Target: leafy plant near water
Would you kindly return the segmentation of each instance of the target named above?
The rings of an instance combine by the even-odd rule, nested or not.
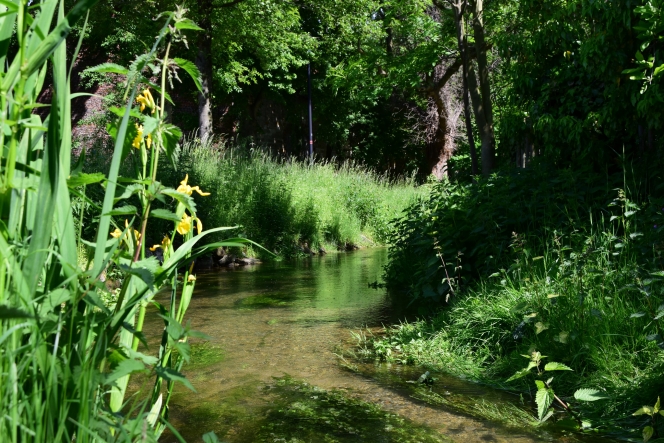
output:
[[[572,371],[572,369],[564,364],[556,362],[549,362],[545,364],[544,368],[541,368],[542,360],[547,357],[542,355],[539,351],[534,351],[529,355],[522,355],[530,360],[527,367],[517,372],[506,381],[509,382],[530,375],[532,369],[536,369],[536,375],[538,379],[534,381],[537,388],[535,399],[538,409],[538,418],[541,424],[549,419],[554,413],[552,406],[554,400],[575,419],[580,427],[590,427],[589,423],[583,421],[579,415],[572,410],[571,406],[556,395],[552,387],[553,377],[544,380],[547,372],[560,371]],[[576,391],[574,396],[577,400],[588,401],[594,401],[606,398],[599,390],[583,388]]]
[[[3,67],[0,88],[2,162],[0,182],[0,329],[0,404],[5,412],[0,419],[0,440],[14,442],[75,441],[155,441],[168,424],[168,404],[175,381],[189,384],[179,371],[189,356],[188,338],[193,332],[182,324],[196,282],[190,263],[205,250],[194,246],[206,235],[226,228],[203,230],[191,192],[201,190],[188,184],[186,176],[177,189],[165,187],[156,179],[160,154],[172,157],[181,132],[165,120],[166,82],[178,66],[198,78],[192,63],[168,56],[173,44],[187,41],[183,31],[198,29],[181,8],[160,15],[164,22],[150,51],[136,58],[129,68],[106,63],[93,69],[99,72],[112,72],[125,77],[125,107],[115,110],[119,118],[109,129],[116,142],[108,175],[81,172],[80,163],[71,169],[71,101],[77,97],[69,92],[72,66],[67,64],[64,40],[74,25],[96,1],[79,0],[65,16],[65,1],[47,0],[31,6],[25,1],[1,2],[0,35],[2,42],[16,42],[16,47],[0,44],[0,63]],[[76,231],[72,213],[72,194],[87,202],[86,188],[99,184],[105,187],[103,204],[93,205],[98,215],[96,242],[85,242]],[[156,304],[165,323],[161,343],[156,357],[138,351],[147,304]],[[149,222],[158,217],[172,222],[171,234],[150,250],[162,249],[163,262],[147,254],[145,240]],[[154,376],[154,384],[128,399],[124,397],[130,375],[141,371]],[[45,106],[37,102],[50,70],[53,84],[49,114],[44,120],[32,110]],[[103,281],[106,269],[112,266],[122,279],[118,293],[113,295]],[[119,177],[120,163],[129,156],[137,156],[139,167],[134,177]],[[171,286],[170,305],[155,303],[154,294],[166,284]],[[152,210],[154,200],[175,208]],[[126,202],[132,196],[141,204],[139,208]],[[149,82],[151,76],[160,77],[160,86]],[[116,299],[111,309],[101,299]],[[240,245],[247,241],[235,240],[225,244]],[[87,247],[93,259],[82,253]],[[152,96],[151,89],[157,91],[158,101]]]

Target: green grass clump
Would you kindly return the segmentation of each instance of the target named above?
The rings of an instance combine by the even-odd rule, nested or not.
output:
[[[416,188],[412,179],[391,180],[362,166],[349,162],[338,165],[332,162],[301,162],[294,159],[281,160],[256,151],[249,153],[242,149],[206,145],[202,146],[196,139],[185,143],[180,152],[176,170],[165,171],[160,178],[165,184],[176,185],[188,172],[189,182],[212,194],[200,206],[199,210],[206,227],[240,225],[239,233],[282,255],[292,255],[297,252],[297,245],[306,243],[313,249],[319,246],[330,248],[343,247],[347,244],[366,245],[385,244],[391,228],[390,222],[419,196],[424,194],[425,188]]]

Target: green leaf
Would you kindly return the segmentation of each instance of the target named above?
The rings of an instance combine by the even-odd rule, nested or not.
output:
[[[124,205],[126,206],[119,207],[112,210],[106,214],[105,215],[115,216],[128,215],[135,215],[137,211],[136,207],[132,205]]]
[[[105,63],[92,67],[86,69],[85,72],[100,73],[113,73],[123,75],[127,75],[129,71],[128,69],[120,65],[113,63]]]
[[[120,268],[125,272],[139,277],[148,287],[152,288],[155,280],[155,275],[159,267],[159,263],[155,257],[150,257],[143,260],[137,261],[130,266],[124,265],[120,265]]]
[[[112,372],[105,377],[105,384],[109,385],[118,379],[122,377],[130,374],[134,372],[146,370],[144,364],[140,361],[132,359],[125,359],[120,362]]]
[[[214,432],[208,432],[202,436],[203,440],[204,443],[221,443],[220,441]]]
[[[542,322],[537,322],[535,325],[535,329],[536,335],[538,335],[542,332],[548,329],[549,329],[549,325]]]
[[[184,206],[190,213],[194,214],[196,206],[193,200],[189,195],[179,192],[174,189],[170,188],[165,188],[160,191],[160,193],[173,198],[184,205]],[[178,217],[178,222],[180,219]]]
[[[86,185],[97,183],[104,181],[106,177],[103,173],[97,172],[99,173],[79,173],[71,176],[67,179],[67,183],[68,187],[73,188],[81,186]]]
[[[171,381],[177,382],[181,382],[183,384],[188,388],[194,392],[196,391],[189,381],[184,375],[177,371],[173,369],[160,366],[156,366],[155,370],[158,375],[164,379]]]
[[[7,305],[0,305],[0,319],[4,320],[5,319],[33,318],[32,315],[18,308],[6,306]]]
[[[188,30],[203,31],[203,29],[196,24],[196,23],[189,19],[186,19],[186,18],[179,21],[175,24],[175,28],[179,30]]]
[[[650,426],[646,426],[643,430],[642,434],[643,436],[643,442],[646,443],[651,439],[654,433],[654,428]]]
[[[538,389],[546,389],[546,386],[544,382],[540,380],[535,380],[535,383]]]
[[[591,402],[604,399],[608,399],[609,397],[605,395],[600,391],[596,389],[586,388],[582,388],[577,390],[574,394],[574,398],[581,401]]]
[[[70,299],[70,291],[63,288],[59,288],[47,294],[44,299],[39,306],[39,314],[43,316],[53,311],[55,307],[59,306]]]
[[[553,402],[554,398],[554,392],[550,389],[539,389],[536,394],[536,403],[538,407],[538,417],[540,421],[543,421],[545,415],[549,408]]]
[[[530,370],[525,368],[521,370],[516,372],[515,374],[505,381],[508,382],[509,382],[526,376],[530,374]]]
[[[636,416],[643,415],[647,415],[651,416],[654,415],[654,408],[649,406],[644,406],[640,408],[639,409],[631,415]]]
[[[150,212],[150,216],[153,217],[168,220],[175,222],[179,222],[181,219],[181,217],[179,217],[174,213],[165,209],[155,209]]]
[[[556,362],[550,362],[545,365],[544,371],[558,371],[563,370],[572,371],[574,370],[564,364]]]
[[[200,72],[194,63],[188,60],[180,58],[173,58],[174,62],[182,69],[188,73],[194,82],[198,91],[202,92],[202,77]]]
[[[14,2],[10,0],[0,0],[0,5],[3,5],[7,7],[7,12],[9,12],[13,13],[18,12],[18,5]]]

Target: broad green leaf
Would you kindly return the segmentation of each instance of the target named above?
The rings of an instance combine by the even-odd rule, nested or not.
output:
[[[530,370],[525,368],[521,370],[516,372],[515,374],[505,381],[509,382],[526,376],[530,374]]]
[[[127,75],[129,71],[128,69],[120,65],[113,63],[102,63],[102,64],[92,67],[86,69],[85,72],[104,73],[113,73],[123,75]]]
[[[183,205],[192,215],[196,212],[196,206],[194,201],[192,197],[186,194],[179,192],[174,189],[170,188],[165,188],[160,190],[160,193],[173,198]],[[181,217],[177,219],[179,221]]]
[[[184,19],[179,21],[175,24],[175,28],[179,30],[188,30],[203,31],[203,29],[199,27],[196,23],[189,19]]]
[[[159,263],[155,257],[151,257],[132,263],[132,266],[120,265],[120,268],[125,272],[139,277],[148,287],[152,288],[155,280],[155,275],[159,267]]]
[[[643,442],[646,443],[651,439],[654,433],[654,428],[651,426],[646,426],[643,430],[642,434],[643,436]]]
[[[118,364],[110,374],[105,377],[105,384],[109,385],[120,378],[135,372],[145,370],[144,364],[140,361],[132,359],[125,359]]]
[[[544,371],[558,371],[563,370],[572,371],[574,370],[564,364],[556,362],[550,362],[545,365]]]
[[[548,324],[541,322],[537,322],[535,325],[535,329],[536,335],[538,335],[542,332],[548,329],[550,329],[549,328]]]
[[[180,58],[173,58],[174,62],[182,69],[187,72],[194,82],[198,91],[202,91],[201,74],[200,72],[194,63],[188,60]]]
[[[153,217],[168,220],[175,222],[179,222],[181,219],[181,217],[179,217],[174,213],[165,209],[155,209],[150,212],[150,216]]]
[[[546,389],[538,389],[535,400],[538,407],[538,417],[540,421],[543,421],[545,415],[549,408],[553,402],[554,398],[554,394],[552,390],[544,388]]]
[[[202,436],[203,440],[204,443],[221,443],[220,441],[214,432],[208,432]]]
[[[649,406],[644,406],[640,408],[635,412],[631,415],[637,416],[642,415],[647,415],[651,416],[654,415],[654,408]]]
[[[67,180],[67,186],[73,188],[81,186],[86,185],[97,183],[104,181],[106,177],[103,173],[97,172],[99,173],[80,173],[70,176]]]
[[[115,216],[128,215],[135,215],[137,211],[136,207],[132,205],[124,205],[126,206],[119,207],[114,209],[107,213],[107,215]]]
[[[582,388],[577,390],[574,394],[575,399],[582,401],[591,402],[595,401],[610,398],[604,394],[600,391],[596,389],[586,388]]]
[[[173,369],[161,366],[157,366],[155,369],[157,375],[167,380],[176,382],[180,382],[192,391],[197,392],[194,388],[184,375],[177,371]]]

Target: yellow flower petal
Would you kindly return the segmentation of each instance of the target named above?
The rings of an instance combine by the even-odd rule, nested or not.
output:
[[[155,249],[161,248],[161,245],[154,245],[148,249],[153,252],[157,250]]]
[[[118,238],[122,235],[122,231],[121,231],[117,228],[112,232],[109,234],[114,238]]]
[[[184,213],[182,219],[178,224],[178,225],[176,229],[179,234],[184,235],[188,233],[191,229],[191,217]]]
[[[169,247],[171,243],[171,241],[169,237],[168,236],[164,236],[164,237],[161,244],[163,250]]]
[[[198,234],[199,234],[203,231],[203,227],[202,222],[197,216],[196,221],[196,225]]]
[[[149,149],[151,148],[152,140],[151,134],[148,134],[147,138],[146,139],[146,143],[147,149]]]
[[[196,281],[196,276],[192,275],[189,275],[188,280],[188,282],[192,282]]]
[[[136,124],[137,134],[132,143],[132,146],[137,149],[140,149],[140,145],[143,138],[143,126],[141,125]]]
[[[204,196],[208,196],[211,194],[208,192],[204,192],[197,186],[195,186],[191,188],[192,191],[196,191],[199,195]]]

